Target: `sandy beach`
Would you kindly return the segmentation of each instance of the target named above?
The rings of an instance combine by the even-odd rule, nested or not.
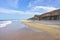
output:
[[[35,23],[34,21],[28,20],[23,20],[22,22],[26,25],[30,27],[30,28],[34,28],[43,30],[47,32],[49,34],[56,38],[58,39],[56,40],[60,40],[60,27],[56,25],[50,25],[39,23]],[[56,26],[58,27],[55,27]]]
[[[19,21],[11,21],[13,22],[5,27],[1,27],[0,30],[0,40],[58,40],[58,39],[49,34],[45,31],[41,30],[42,29],[38,30],[36,29],[31,27],[30,29],[29,26],[25,25]],[[27,22],[26,20],[25,22]]]

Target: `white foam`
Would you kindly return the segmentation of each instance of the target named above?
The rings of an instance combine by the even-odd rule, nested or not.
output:
[[[13,23],[11,22],[13,21],[2,21],[4,22],[0,24],[0,28],[5,27],[9,24]]]

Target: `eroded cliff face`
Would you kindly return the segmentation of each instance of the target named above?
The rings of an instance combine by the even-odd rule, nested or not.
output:
[[[56,10],[50,12],[44,13],[40,15],[36,15],[33,17],[28,19],[33,20],[60,20],[60,9]]]

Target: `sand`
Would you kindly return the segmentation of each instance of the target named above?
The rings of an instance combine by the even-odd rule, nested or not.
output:
[[[56,40],[60,40],[60,28],[53,27],[51,24],[49,27],[49,25],[36,23],[32,22],[30,21],[32,20],[23,20],[22,22],[26,25],[32,28],[40,29],[45,31],[52,35],[54,37],[58,39]]]
[[[0,28],[0,40],[60,40],[55,38],[54,37],[46,32],[47,31],[39,30],[35,29],[31,27],[30,29],[30,27],[25,25],[18,21],[19,22],[14,22],[11,24],[3,28]]]

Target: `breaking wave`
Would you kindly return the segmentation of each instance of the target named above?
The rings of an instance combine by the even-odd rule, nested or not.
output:
[[[13,21],[2,21],[4,22],[0,23],[0,28],[5,27],[9,24],[13,23],[11,22]]]

